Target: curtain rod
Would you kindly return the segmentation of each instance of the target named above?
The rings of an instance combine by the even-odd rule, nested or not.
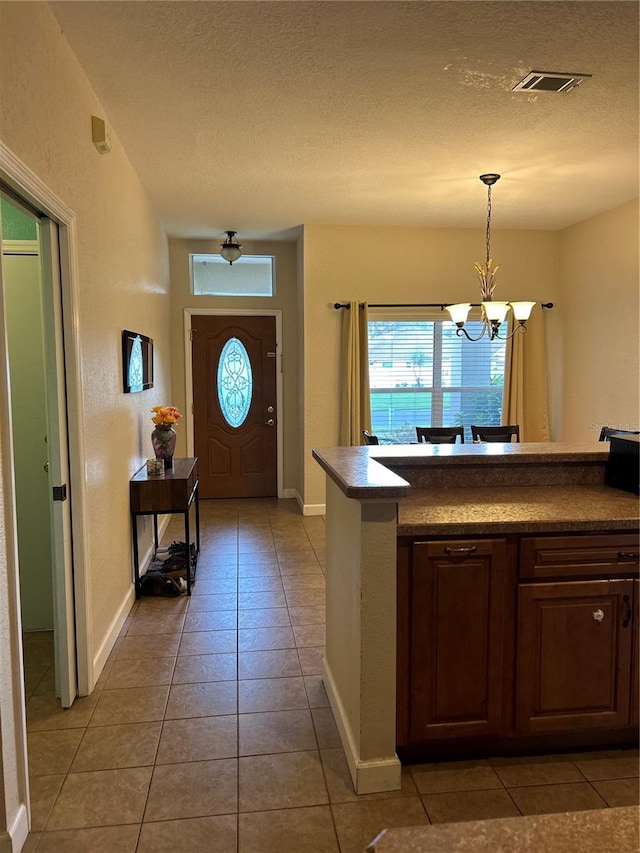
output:
[[[374,308],[425,308],[438,308],[443,311],[451,303],[369,303],[367,307]],[[345,303],[335,302],[332,307],[337,310],[342,309],[350,310],[350,303]],[[550,309],[554,307],[554,303],[548,302],[546,303],[541,303],[541,307],[545,309]],[[472,307],[481,307],[481,303],[471,303]],[[365,303],[358,303],[361,306]]]

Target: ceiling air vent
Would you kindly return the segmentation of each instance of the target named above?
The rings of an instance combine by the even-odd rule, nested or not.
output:
[[[592,74],[573,74],[537,71],[533,70],[527,76],[513,87],[512,91],[542,91],[556,93],[566,93],[580,84],[583,79],[590,78]]]

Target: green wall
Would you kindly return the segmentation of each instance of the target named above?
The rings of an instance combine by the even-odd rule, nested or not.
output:
[[[2,239],[7,240],[29,240],[33,241],[37,239],[37,225],[35,221],[23,213],[2,197],[0,200],[0,210],[2,222]]]
[[[2,261],[11,391],[11,410],[13,431],[22,625],[24,630],[43,630],[53,628],[53,597],[48,476],[45,471],[48,456],[46,440],[47,424],[46,419],[43,326],[39,256],[33,255],[4,255]],[[37,239],[37,225],[2,200],[3,236],[8,229],[12,235],[6,239]],[[6,228],[7,222],[20,228]],[[25,221],[29,226],[29,237],[25,226]],[[5,210],[10,213],[5,220]]]

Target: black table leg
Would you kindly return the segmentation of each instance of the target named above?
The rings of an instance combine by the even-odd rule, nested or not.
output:
[[[136,599],[140,599],[141,595],[139,571],[139,553],[137,531],[137,516],[133,515],[131,516],[132,528],[133,560],[134,564],[134,577],[135,595]]]

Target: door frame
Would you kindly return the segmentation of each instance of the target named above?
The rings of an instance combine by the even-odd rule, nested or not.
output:
[[[283,428],[282,337],[282,309],[250,309],[184,308],[185,376],[185,413],[187,448],[187,455],[193,458],[195,445],[194,436],[192,354],[191,317],[201,315],[274,317],[276,329],[276,352],[277,356],[276,377],[276,410],[278,415],[276,424],[277,454],[277,495],[280,500],[284,497],[283,478],[284,471],[283,448]]]
[[[79,277],[75,213],[0,140],[0,178],[15,194],[57,225],[60,260],[60,295],[62,303],[61,333],[64,344],[64,372],[67,400],[66,426],[69,450],[69,484],[71,496],[70,514],[73,533],[69,557],[73,565],[62,567],[68,577],[73,577],[73,595],[68,598],[65,619],[75,621],[75,651],[77,671],[77,691],[80,696],[88,695],[94,687],[92,625],[89,609],[90,596],[89,555],[85,534],[86,496],[84,477],[84,463],[85,457],[83,383],[79,328]],[[16,505],[11,482],[14,475],[11,444],[3,450],[4,486],[11,498],[6,505],[6,523],[16,532]],[[18,590],[18,565],[16,549],[7,549],[8,569],[15,579]],[[1,404],[8,410],[8,377],[6,361],[2,369],[5,375],[0,383]],[[22,649],[18,608],[16,648]],[[5,328],[1,326],[2,348],[6,350]]]

